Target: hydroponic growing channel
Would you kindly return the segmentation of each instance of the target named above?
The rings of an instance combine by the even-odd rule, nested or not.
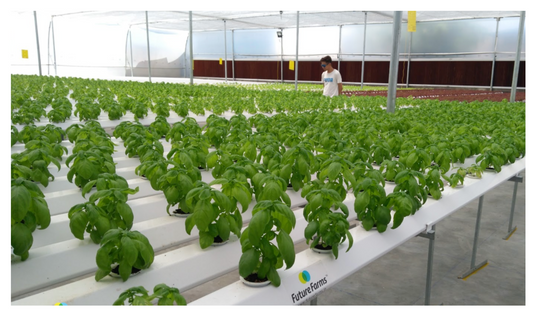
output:
[[[428,222],[437,222],[471,200],[525,168],[525,104],[504,102],[460,102],[399,98],[396,114],[385,112],[385,97],[324,97],[317,93],[287,91],[251,90],[241,87],[194,86],[161,83],[157,84],[52,77],[12,76],[12,247],[12,300],[14,304],[112,304],[126,288],[143,285],[147,290],[163,282],[184,291],[237,268],[241,276],[271,281],[267,290],[286,290],[286,278],[306,264],[315,264],[319,259],[326,268],[340,267],[330,284],[420,232]],[[309,246],[332,250],[330,255],[322,256],[309,250],[296,255],[293,243],[306,240]],[[198,303],[222,303],[226,290],[198,300]],[[227,303],[261,303],[251,290],[249,300],[232,300]],[[121,279],[108,277],[117,262]],[[352,269],[343,269],[351,258],[358,261]],[[394,243],[377,241],[377,234]],[[198,240],[195,244],[178,247],[191,240]],[[366,249],[379,244],[371,254]],[[131,277],[132,269],[141,273]]]

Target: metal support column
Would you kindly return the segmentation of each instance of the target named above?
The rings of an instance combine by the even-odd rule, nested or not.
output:
[[[225,59],[224,63],[225,73],[225,82],[227,82],[227,50],[226,33],[226,20],[222,20],[224,21],[224,51]]]
[[[475,231],[473,247],[471,263],[470,269],[457,278],[461,279],[465,279],[482,268],[486,265],[488,264],[488,260],[484,260],[481,264],[476,265],[475,261],[476,261],[477,246],[479,231],[483,202],[484,197],[483,195],[479,198],[478,207],[478,211],[477,215]]]
[[[341,61],[341,45],[342,29],[342,25],[339,25],[339,44],[338,65],[338,69],[337,69],[340,73]]]
[[[523,181],[523,177],[519,176],[519,173],[515,176],[508,180],[510,181],[514,181],[514,187],[512,200],[510,218],[509,220],[508,233],[503,239],[508,240],[511,236],[517,229],[517,225],[513,227],[513,221],[515,206],[517,190],[518,183],[522,183]]]
[[[57,76],[57,66],[56,57],[55,40],[55,34],[53,18],[52,16],[52,22],[51,20],[52,26],[52,36],[53,46],[54,64],[54,68],[55,76]]]
[[[130,57],[131,77],[133,77],[133,68],[134,70],[133,61],[133,53],[132,46],[132,42],[131,25],[130,27],[130,31],[129,35],[130,43]]]
[[[296,37],[296,53],[295,72],[295,89],[297,92],[298,88],[298,56],[299,38],[299,11],[297,11],[297,18]]]
[[[407,89],[409,86],[410,67],[411,58],[411,54],[412,40],[413,32],[409,32],[409,39],[408,56],[407,73],[406,84]]]
[[[523,38],[523,34],[525,18],[525,11],[521,11],[520,16],[519,28],[518,39],[517,49],[516,53],[513,73],[512,86],[510,101],[511,102],[515,102],[516,96],[517,85],[519,69],[520,64],[521,50]]]
[[[492,64],[491,72],[490,91],[494,90],[493,89],[494,74],[495,70],[495,66],[497,47],[498,35],[499,27],[499,23],[501,18],[497,17],[499,18],[496,18],[497,23],[496,24],[496,30],[494,44],[494,48]]]
[[[50,75],[50,37],[52,25],[52,23],[50,20],[49,26],[47,40],[47,75]]]
[[[36,11],[33,11],[34,15],[35,29],[36,38],[37,50],[38,63],[39,71],[39,76],[42,76],[41,62],[40,49],[38,32],[37,19]]]
[[[367,18],[367,12],[363,12],[365,13],[364,25],[363,44],[362,62],[361,79],[361,89],[363,89],[364,77],[364,72],[365,58],[366,40],[366,36]]]
[[[190,83],[192,86],[193,82],[193,61],[194,63],[193,54],[193,43],[192,24],[192,11],[189,11],[189,45],[190,65]]]
[[[393,41],[389,72],[389,78],[387,96],[387,112],[394,113],[395,109],[396,94],[397,82],[398,71],[399,55],[399,47],[400,29],[401,23],[402,11],[394,11],[393,30]]]
[[[234,30],[232,30],[232,73],[233,81],[235,81],[235,58],[234,49],[235,51],[234,44]]]
[[[150,53],[149,34],[148,17],[148,13],[149,12],[145,11],[146,28],[147,42],[148,61],[149,76],[149,80],[151,83],[151,62]]]
[[[436,225],[433,225],[430,229],[425,232],[417,236],[429,239],[428,257],[427,268],[426,284],[425,293],[425,305],[430,305],[431,291],[432,275],[433,263],[434,251],[434,247],[435,235]]]
[[[285,82],[284,81],[284,77],[283,68],[284,70],[283,61],[283,33],[282,33],[281,40],[281,83]],[[281,33],[282,31],[283,32],[283,29],[281,29]]]
[[[126,37],[125,46],[125,72],[126,72],[128,65],[128,53],[127,55],[128,49],[128,42],[130,31],[130,29],[128,29]]]

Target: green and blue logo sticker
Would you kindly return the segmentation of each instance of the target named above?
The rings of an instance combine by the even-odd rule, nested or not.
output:
[[[67,306],[67,304],[62,302],[61,302],[54,304],[54,306]]]
[[[300,273],[299,274],[299,279],[302,284],[304,284],[310,281],[311,279],[310,275],[308,271],[305,270]]]

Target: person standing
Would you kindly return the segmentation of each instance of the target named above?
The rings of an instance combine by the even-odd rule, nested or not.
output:
[[[342,83],[342,78],[340,72],[332,67],[332,60],[330,56],[326,56],[320,59],[321,67],[325,70],[322,74],[322,80],[324,87],[323,95],[330,96],[330,97],[337,96],[341,94],[343,88]]]

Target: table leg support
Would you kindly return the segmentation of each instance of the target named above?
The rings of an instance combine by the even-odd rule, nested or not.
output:
[[[518,226],[514,226],[513,228],[513,219],[515,207],[517,190],[518,183],[516,180],[514,183],[514,187],[512,201],[510,217],[509,222],[508,233],[503,239],[507,241],[516,230]]]
[[[430,305],[431,291],[432,275],[434,250],[435,232],[435,226],[433,226],[432,231],[428,232],[429,242],[428,254],[427,271],[426,282],[425,301],[425,305]]]
[[[484,196],[479,197],[478,209],[475,232],[472,256],[470,269],[458,277],[460,279],[465,279],[482,268],[486,265],[488,264],[488,260],[486,260],[481,263],[477,265],[476,265],[475,261],[476,261],[477,246],[479,231],[483,202]]]

